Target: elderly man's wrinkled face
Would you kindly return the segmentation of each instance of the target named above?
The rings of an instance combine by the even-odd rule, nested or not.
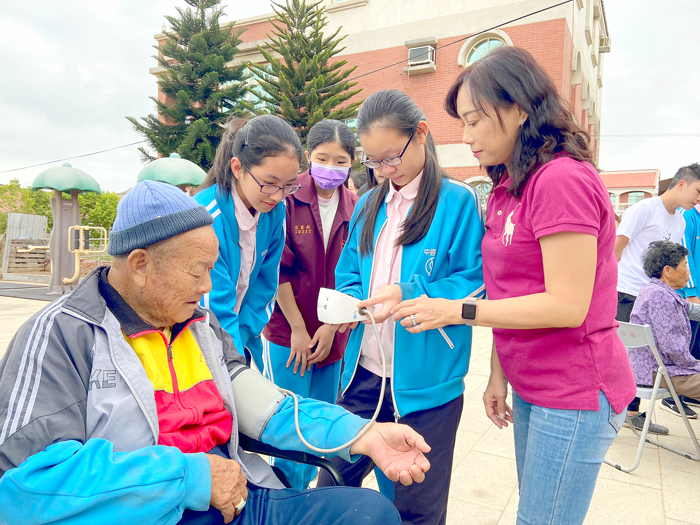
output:
[[[151,266],[150,274],[143,291],[145,296],[149,317],[161,326],[169,326],[186,321],[192,316],[202,296],[211,290],[210,273],[218,257],[218,241],[212,226],[207,226],[187,232],[176,237],[162,249],[154,250],[152,254],[155,264]]]

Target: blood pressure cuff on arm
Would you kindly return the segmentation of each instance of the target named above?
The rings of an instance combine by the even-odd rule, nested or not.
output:
[[[242,433],[256,440],[261,440],[262,434],[270,419],[275,413],[287,395],[281,393],[276,385],[264,377],[258,372],[244,366],[233,368],[230,373],[232,383],[233,395],[239,429]]]

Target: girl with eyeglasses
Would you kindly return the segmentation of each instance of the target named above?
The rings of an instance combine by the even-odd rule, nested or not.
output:
[[[394,321],[388,312],[401,301],[424,296],[457,299],[467,295],[480,296],[484,291],[480,247],[483,231],[478,194],[467,185],[449,178],[438,163],[436,148],[424,115],[408,96],[396,90],[385,90],[373,94],[361,105],[356,128],[363,148],[363,164],[386,179],[359,200],[350,224],[350,233],[336,270],[336,289],[357,298],[360,306],[371,309],[378,325],[386,362],[387,384],[378,420],[404,422],[423,435],[432,449],[427,456],[432,464],[424,483],[417,489],[390,482],[379,474],[377,478],[382,492],[394,501],[405,523],[445,524],[455,438],[463,406],[464,377],[468,369],[471,345],[471,327],[463,326],[412,334]],[[339,405],[362,417],[371,417],[379,401],[382,371],[382,355],[371,325],[355,323],[346,349]],[[354,463],[333,459],[349,486],[359,486],[375,465],[362,458]],[[321,472],[318,486],[330,485],[330,478]],[[344,334],[348,325],[337,327]]]
[[[291,126],[278,117],[264,114],[249,121],[238,118],[230,119],[215,156],[215,160],[195,198],[206,207],[215,220],[213,225],[219,241],[219,257],[211,274],[212,290],[202,300],[203,305],[214,312],[223,328],[230,334],[239,352],[254,360],[259,370],[267,368],[263,358],[261,333],[271,316],[277,291],[280,260],[285,244],[284,226],[285,210],[282,200],[300,189],[298,175],[302,153],[301,142]]]
[[[317,304],[320,287],[335,288],[335,268],[348,235],[348,225],[358,198],[344,186],[355,157],[356,139],[349,127],[340,121],[324,120],[315,124],[308,133],[306,157],[310,164],[309,170],[299,176],[300,191],[286,198],[286,242],[281,261],[277,304],[270,320],[263,332],[263,350],[267,366],[266,375],[278,385],[304,397],[335,403],[338,390],[343,356],[349,333],[336,334],[334,328],[319,322],[317,314]],[[305,489],[316,474],[316,467],[285,460],[274,460],[274,465],[282,469],[294,488]]]

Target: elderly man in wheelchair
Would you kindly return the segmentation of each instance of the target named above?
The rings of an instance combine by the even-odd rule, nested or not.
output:
[[[321,523],[326,524],[401,523],[396,509],[382,494],[366,489],[334,487],[301,491],[284,488],[265,460],[240,448],[241,435],[281,449],[309,452],[296,434],[293,400],[248,366],[212,313],[198,306],[200,298],[211,289],[209,274],[218,256],[218,243],[208,211],[175,187],[153,182],[139,183],[120,203],[110,241],[113,266],[97,268],[73,291],[45,307],[19,329],[0,364],[0,522],[4,524],[79,523],[234,523],[241,524]],[[423,454],[430,449],[421,437],[405,425],[374,423],[360,439],[336,454],[350,461],[362,454],[370,456],[390,479],[407,484],[422,481],[430,464]],[[346,443],[369,423],[336,406],[307,399],[299,401],[299,425],[309,442],[330,449]]]

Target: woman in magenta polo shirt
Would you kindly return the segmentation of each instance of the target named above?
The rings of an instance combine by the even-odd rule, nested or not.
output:
[[[491,361],[491,375],[483,398],[487,415],[500,429],[513,421],[520,497],[517,523],[576,524],[584,521],[602,461],[624,419],[625,408],[635,395],[635,383],[625,348],[616,334],[616,260],[614,255],[615,223],[609,195],[593,164],[589,135],[578,126],[569,109],[563,105],[553,81],[527,51],[511,47],[497,49],[462,72],[446,96],[446,111],[464,124],[463,140],[492,179],[494,187],[487,206],[486,233],[482,244],[485,287],[489,300],[456,301],[423,298],[402,302],[393,311],[409,331],[428,330],[459,323],[493,327],[494,345]],[[508,382],[513,389],[513,410],[506,403]]]

